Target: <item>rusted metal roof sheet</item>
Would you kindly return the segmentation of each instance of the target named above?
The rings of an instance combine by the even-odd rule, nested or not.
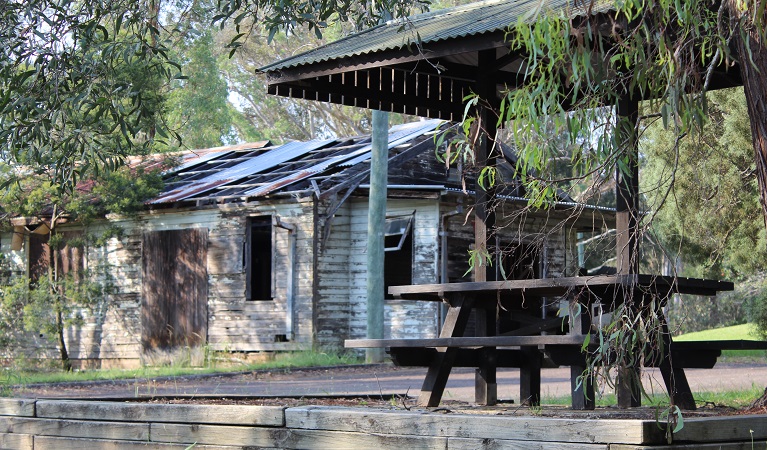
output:
[[[370,157],[370,136],[359,136],[350,138],[290,142],[281,146],[257,148],[251,145],[215,149],[216,151],[197,151],[192,161],[186,161],[180,166],[166,172],[166,191],[147,203],[151,205],[158,205],[184,201],[207,200],[240,197],[257,197],[281,191],[290,191],[298,183],[313,177],[336,173],[366,162]],[[436,120],[430,120],[394,126],[389,131],[389,149],[413,141],[422,140],[424,135],[437,129],[441,122]]]
[[[406,143],[416,137],[429,133],[434,132],[439,126],[443,122],[439,120],[426,120],[391,128],[389,136],[389,149]],[[350,160],[344,162],[339,165],[346,167],[355,165],[370,159],[370,153],[371,147],[367,146],[367,151]]]
[[[418,51],[416,43],[425,44],[471,36],[504,31],[521,20],[530,20],[538,12],[565,10],[573,17],[584,13],[584,6],[590,6],[592,13],[611,9],[612,1],[598,0],[592,6],[589,1],[566,0],[489,0],[412,16],[404,23],[396,20],[371,28],[323,46],[260,68],[259,71],[264,73],[322,62],[342,59],[385,51],[411,48],[414,53]]]
[[[252,175],[270,170],[280,164],[303,155],[325,145],[331,141],[314,140],[307,142],[291,142],[264,152],[233,166],[214,170],[208,175],[165,193],[150,202],[152,204],[181,201],[204,193],[216,188]],[[215,163],[218,158],[228,155],[232,152],[224,150],[219,152],[213,153],[211,158],[200,158],[171,171],[174,175],[181,173],[185,170],[201,164]]]
[[[262,196],[295,182],[300,181],[327,170],[335,166],[344,167],[350,167],[369,160],[372,148],[371,144],[367,144],[352,152],[330,158],[316,165],[307,167],[302,170],[278,179],[271,183],[246,192],[246,196]],[[389,130],[389,149],[415,139],[437,128],[442,121],[436,120],[430,120],[395,126]]]

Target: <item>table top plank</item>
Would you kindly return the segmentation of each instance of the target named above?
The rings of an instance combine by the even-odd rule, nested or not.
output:
[[[389,287],[389,293],[402,298],[429,300],[439,300],[451,295],[506,293],[518,296],[524,295],[539,296],[561,296],[577,290],[586,289],[597,295],[602,295],[620,288],[631,288],[638,292],[651,291],[661,294],[685,293],[712,296],[721,291],[730,291],[734,289],[733,282],[690,278],[640,274],[607,275],[537,279],[491,281],[393,286]]]

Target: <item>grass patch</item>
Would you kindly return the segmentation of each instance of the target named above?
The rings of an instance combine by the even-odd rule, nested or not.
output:
[[[743,324],[738,325],[688,333],[674,337],[674,341],[690,341],[713,340],[759,340],[759,336],[755,324]]]
[[[760,340],[756,326],[753,324],[738,325],[682,334],[673,338],[675,342],[694,341],[733,340]],[[767,351],[763,350],[724,350],[720,362],[735,363],[764,362],[767,360]]]
[[[764,392],[764,386],[758,386],[754,383],[750,389],[715,392],[693,392],[693,396],[698,405],[705,404],[738,408],[743,408],[748,406],[755,400],[762,396]],[[669,399],[667,395],[663,393],[654,393],[649,395],[649,398],[643,397],[642,400],[643,405],[664,408],[669,406]],[[550,397],[542,396],[542,404],[547,405],[568,406],[572,403],[570,396],[564,396]],[[617,399],[614,393],[602,395],[596,398],[596,405],[600,407],[617,406]]]
[[[170,365],[154,367],[143,367],[136,369],[111,369],[83,370],[71,372],[64,372],[60,370],[37,370],[33,369],[19,370],[12,368],[5,368],[0,378],[0,396],[8,386],[41,383],[75,382],[166,377],[176,377],[188,375],[225,373],[256,370],[285,369],[358,364],[363,361],[353,355],[330,352],[310,351],[278,353],[273,360],[245,364],[227,367],[212,366],[204,367],[194,367]]]

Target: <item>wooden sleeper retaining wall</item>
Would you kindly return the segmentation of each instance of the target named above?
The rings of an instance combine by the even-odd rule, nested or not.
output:
[[[287,408],[276,406],[162,404],[134,402],[54,400],[0,399],[0,448],[27,450],[58,449],[90,449],[127,450],[139,448],[180,449],[192,448],[201,450],[274,448],[283,449],[435,449],[448,450],[481,449],[505,450],[509,449],[638,450],[703,449],[742,450],[767,447],[767,415],[758,415],[687,419],[682,430],[673,436],[673,443],[668,444],[664,431],[653,420],[599,419],[566,419],[529,416],[498,416],[364,408],[307,406]]]

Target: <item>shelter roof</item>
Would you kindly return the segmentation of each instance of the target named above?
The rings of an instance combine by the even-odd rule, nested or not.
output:
[[[538,13],[563,12],[573,18],[612,12],[614,2],[610,0],[491,0],[412,16],[403,21],[391,21],[295,56],[262,67],[259,72],[266,74],[269,94],[307,99],[454,121],[461,120],[465,109],[464,98],[471,93],[480,93],[485,99],[494,100],[485,93],[494,91],[497,96],[508,89],[514,89],[524,82],[525,64],[522,55],[512,52],[506,36],[509,29],[520,21],[532,21]],[[739,70],[715,69],[709,88],[714,89],[741,85]]]
[[[506,35],[508,28],[521,20],[531,20],[538,11],[564,11],[573,16],[586,14],[580,4],[587,3],[592,13],[609,10],[611,1],[598,0],[593,4],[576,0],[490,0],[413,16],[404,21],[391,21],[287,59],[262,67],[259,71],[266,74],[269,94],[309,99],[456,121],[462,117],[464,108],[463,99],[473,91],[477,92],[478,80],[488,72],[496,73],[497,91],[518,84],[524,72],[521,57],[510,55]],[[493,51],[492,68],[481,65],[479,52]]]
[[[417,43],[425,44],[505,31],[519,19],[530,20],[527,16],[538,8],[553,10],[571,10],[572,15],[583,14],[583,8],[575,5],[571,0],[518,0],[487,0],[412,16],[405,22],[398,20],[392,20],[306,52],[290,57],[266,66],[258,70],[265,72],[335,60],[390,50],[417,50]],[[609,3],[602,0],[595,10],[606,10]]]

